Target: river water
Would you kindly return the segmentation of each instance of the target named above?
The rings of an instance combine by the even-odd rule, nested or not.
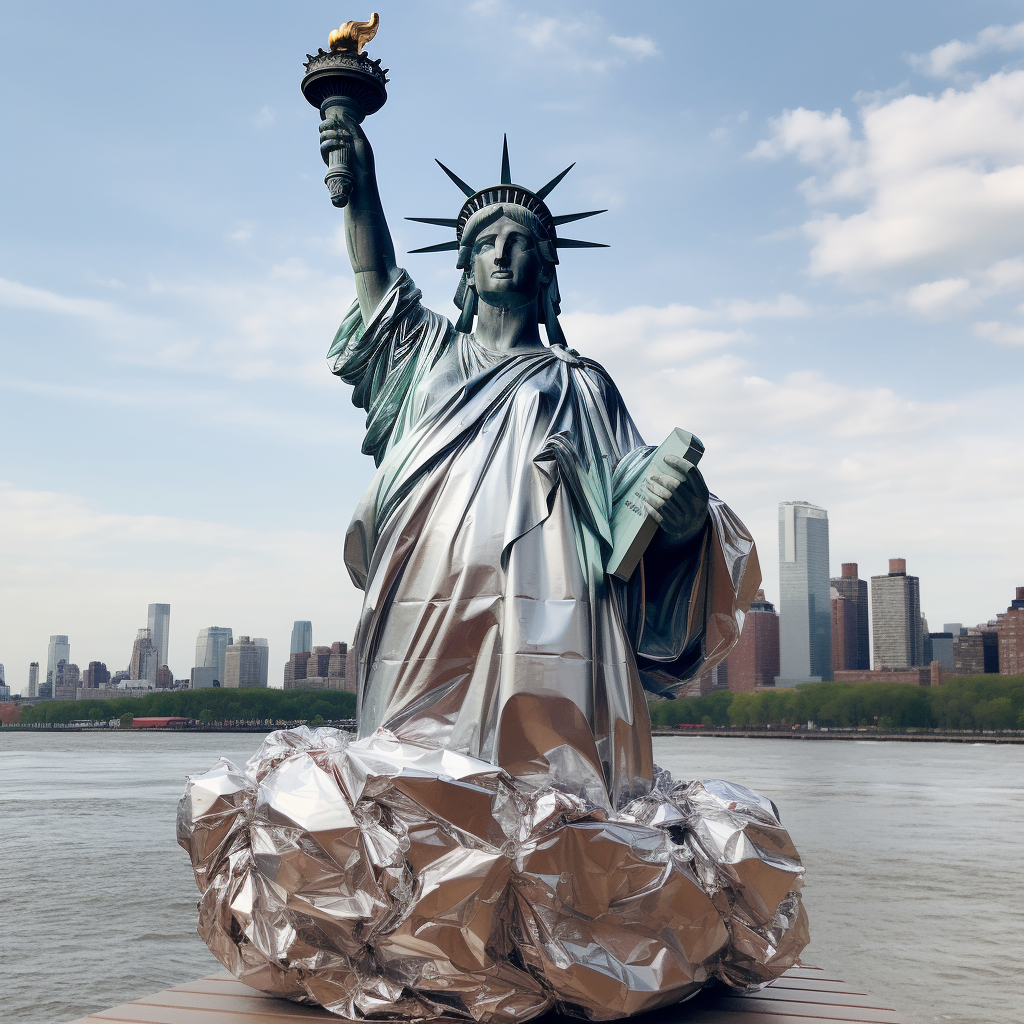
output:
[[[912,1023],[1020,1024],[1024,1015],[1024,746],[789,741],[685,736],[655,738],[656,760],[678,778],[726,778],[758,789],[775,801],[807,865],[805,896],[813,938],[803,957],[895,1007]],[[0,735],[0,943],[2,953],[0,1015],[4,1020],[57,1024],[214,971],[220,967],[195,934],[195,888],[187,857],[174,841],[174,813],[186,772],[206,769],[222,754],[241,764],[263,739],[256,734],[38,734],[5,732]]]

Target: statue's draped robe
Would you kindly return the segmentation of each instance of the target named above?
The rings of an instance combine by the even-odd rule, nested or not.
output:
[[[366,451],[379,468],[350,525],[345,542],[345,565],[365,596],[356,643],[359,736],[383,727],[402,737],[430,741],[501,765],[519,778],[545,777],[579,791],[600,805],[614,806],[647,790],[654,770],[645,689],[668,686],[725,657],[760,578],[750,534],[724,504],[712,496],[708,520],[700,535],[665,558],[646,557],[627,585],[605,574],[614,509],[643,472],[651,456],[612,381],[599,364],[558,347],[495,353],[423,306],[413,282],[403,271],[366,325],[354,304],[339,330],[328,357],[332,371],[354,386],[353,402],[367,411]]]

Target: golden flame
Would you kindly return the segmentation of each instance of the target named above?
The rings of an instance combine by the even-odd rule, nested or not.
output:
[[[349,52],[357,54],[361,52],[366,43],[373,39],[377,31],[379,23],[379,17],[378,13],[372,13],[369,21],[348,21],[329,34],[329,49],[334,52]]]

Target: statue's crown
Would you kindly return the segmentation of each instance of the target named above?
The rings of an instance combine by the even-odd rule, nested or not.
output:
[[[600,243],[557,237],[557,228],[561,225],[593,216],[607,211],[597,210],[554,216],[544,201],[575,164],[571,164],[541,188],[534,191],[512,182],[506,135],[504,139],[499,184],[480,190],[474,189],[438,160],[436,162],[467,198],[462,207],[457,218],[409,217],[405,219],[455,229],[455,240],[411,250],[412,253],[458,251],[466,224],[477,211],[487,206],[498,204],[516,205],[529,211],[539,220],[549,239],[556,248],[575,248],[608,247]]]

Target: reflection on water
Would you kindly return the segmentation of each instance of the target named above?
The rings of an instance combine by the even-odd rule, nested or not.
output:
[[[1021,851],[1024,847],[1024,747],[726,739],[690,736],[655,738],[656,761],[679,778],[722,777],[749,785],[774,799],[809,868],[805,893],[813,939],[804,957],[900,1009],[909,1020],[989,1024],[1019,1024],[1024,998],[1019,962],[1024,945]],[[4,945],[4,1018],[48,1024],[72,1019],[219,968],[195,933],[195,889],[187,858],[174,841],[174,810],[187,771],[204,769],[222,755],[241,763],[263,738],[252,734],[2,734],[0,738],[0,820],[3,824],[0,884]]]

